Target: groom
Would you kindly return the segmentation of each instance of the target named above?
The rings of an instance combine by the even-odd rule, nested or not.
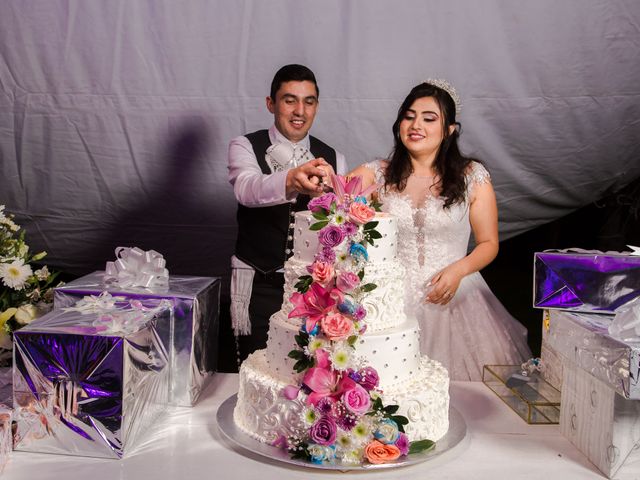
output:
[[[296,211],[305,210],[310,197],[323,193],[322,183],[330,165],[338,174],[345,174],[347,165],[344,156],[325,143],[307,134],[314,120],[318,106],[319,91],[315,76],[311,70],[301,65],[293,64],[284,66],[276,72],[271,85],[270,95],[266,99],[267,110],[274,115],[274,124],[267,130],[260,130],[235,138],[230,142],[228,158],[229,178],[239,205],[237,213],[238,231],[235,253],[232,259],[231,300],[231,315],[234,332],[238,340],[239,360],[244,360],[251,352],[266,346],[270,315],[281,309],[284,281],[283,265],[293,250],[293,220]]]

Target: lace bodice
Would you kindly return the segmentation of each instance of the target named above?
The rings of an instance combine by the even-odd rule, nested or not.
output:
[[[382,209],[398,217],[398,254],[405,266],[410,287],[419,298],[424,298],[426,284],[433,275],[443,268],[466,255],[471,230],[469,220],[469,206],[468,199],[472,197],[474,185],[491,181],[489,174],[480,163],[474,162],[467,176],[467,190],[464,203],[456,204],[445,210],[443,206],[443,199],[435,195],[432,187],[433,179],[428,177],[410,177],[404,192],[379,190],[379,197],[383,205]],[[379,185],[383,185],[383,174],[386,164],[380,160],[366,164],[375,171],[376,179]]]

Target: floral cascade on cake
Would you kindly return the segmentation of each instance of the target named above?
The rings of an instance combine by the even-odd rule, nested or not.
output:
[[[293,369],[302,375],[299,384],[287,386],[282,393],[289,401],[301,397],[306,406],[302,411],[301,429],[287,436],[281,435],[274,444],[289,450],[293,458],[301,458],[316,463],[360,464],[366,462],[377,464],[389,462],[409,454],[431,448],[434,442],[428,440],[410,441],[403,428],[410,421],[398,413],[398,405],[383,405],[377,372],[365,359],[357,354],[357,341],[367,328],[363,299],[378,285],[363,282],[368,256],[367,247],[382,237],[376,229],[378,222],[373,220],[378,204],[368,204],[359,177],[347,179],[332,176],[335,193],[327,193],[310,201],[308,206],[316,222],[309,229],[318,232],[319,250],[312,264],[308,265],[308,275],[301,275],[290,298],[293,308],[287,316],[301,320],[300,330],[295,337],[297,347],[288,354],[295,362]]]

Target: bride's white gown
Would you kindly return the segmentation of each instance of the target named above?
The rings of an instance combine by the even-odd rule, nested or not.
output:
[[[451,379],[481,381],[482,367],[487,364],[518,365],[531,356],[526,340],[527,329],[510,315],[491,291],[481,275],[477,272],[465,277],[449,304],[444,306],[425,303],[429,281],[437,272],[466,255],[471,230],[468,203],[456,204],[445,211],[442,198],[432,195],[432,178],[411,175],[403,193],[380,190],[380,199],[383,204],[381,209],[398,217],[398,256],[406,269],[405,284],[405,306],[407,313],[415,315],[421,328],[420,339],[422,353],[441,362],[448,368]],[[490,181],[489,174],[481,164],[474,162],[467,176],[467,198],[471,197],[475,185]],[[377,180],[381,185],[384,163],[377,161],[366,165],[375,171]]]

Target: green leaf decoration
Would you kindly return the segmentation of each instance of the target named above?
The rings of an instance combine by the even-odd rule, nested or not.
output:
[[[349,337],[348,337],[347,341],[349,345],[353,347],[356,342],[358,338],[358,336],[357,335],[353,335]]]
[[[371,221],[373,222],[368,222],[368,223],[364,225],[364,231],[372,230],[376,228],[379,223],[378,221]]]
[[[324,220],[328,220],[327,213],[328,212],[324,209],[321,210],[323,211],[315,212],[311,215],[317,220],[321,220],[320,221]]]
[[[382,203],[381,203],[376,199],[375,199],[371,201],[370,206],[372,208],[377,212],[380,212],[381,210]]]
[[[377,285],[373,283],[369,283],[360,287],[361,291],[364,292],[369,292],[377,288]]]
[[[368,232],[370,238],[374,239],[378,239],[382,238],[382,235],[376,230],[372,230]]]
[[[300,276],[298,281],[294,286],[298,292],[302,293],[306,293],[310,287],[310,286],[313,281],[312,277],[309,275],[302,275],[304,276]]]
[[[327,220],[323,221],[320,221],[315,223],[311,225],[309,229],[312,231],[318,231],[328,225],[329,221]]]
[[[399,415],[393,415],[389,417],[389,418],[398,424],[399,428],[401,426],[408,425],[409,421],[406,417]]]
[[[397,412],[399,408],[399,406],[397,405],[388,405],[383,409],[385,413],[391,415]]]
[[[300,331],[299,334],[295,335],[294,337],[297,344],[299,347],[303,348],[308,345],[309,341],[309,337],[308,333]]]
[[[302,351],[300,350],[293,350],[288,353],[288,357],[294,359],[301,359],[306,357]]]
[[[427,451],[433,449],[435,445],[435,442],[428,440],[417,440],[419,441],[414,441],[410,443],[409,450],[408,454],[414,454]]]
[[[365,273],[364,269],[362,269],[357,273],[359,274],[357,274],[360,280],[362,281],[364,277]]]

